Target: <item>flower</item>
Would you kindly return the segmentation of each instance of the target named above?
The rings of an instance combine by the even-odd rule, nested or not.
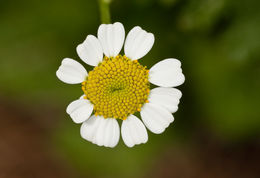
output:
[[[185,78],[182,72],[180,60],[170,58],[163,60],[156,64],[149,70],[137,61],[147,54],[153,46],[154,40],[154,35],[145,31],[141,27],[137,26],[130,31],[125,40],[125,30],[121,23],[117,22],[113,24],[103,24],[98,27],[98,38],[92,35],[88,35],[84,42],[77,46],[76,50],[80,58],[89,65],[95,66],[93,70],[88,73],[80,63],[70,58],[65,58],[56,73],[57,77],[62,81],[69,84],[77,84],[81,83],[84,95],[69,104],[66,111],[75,123],[82,123],[80,133],[83,138],[91,142],[100,146],[111,147],[115,147],[119,141],[120,133],[119,125],[117,119],[122,120],[121,128],[121,132],[124,143],[130,148],[137,144],[146,143],[148,139],[148,135],[145,126],[152,132],[158,134],[162,133],[174,119],[172,113],[177,112],[179,101],[182,95],[178,89],[172,88],[180,85],[184,82]],[[150,90],[150,83],[160,86]],[[140,112],[142,121],[133,114]],[[123,46],[125,55],[118,54]]]

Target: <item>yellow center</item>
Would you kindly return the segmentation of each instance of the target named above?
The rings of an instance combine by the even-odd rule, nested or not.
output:
[[[94,106],[95,115],[101,115],[105,118],[126,119],[128,115],[133,114],[137,111],[139,111],[144,103],[148,101],[149,88],[148,75],[148,70],[143,65],[139,64],[137,60],[133,61],[125,56],[117,55],[119,56],[109,58],[105,56],[103,62],[96,66],[93,70],[89,72],[87,79],[82,84],[82,89],[86,96],[85,98],[91,101]]]

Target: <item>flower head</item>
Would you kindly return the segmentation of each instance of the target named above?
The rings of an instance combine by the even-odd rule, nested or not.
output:
[[[67,112],[75,123],[82,123],[80,132],[82,137],[91,142],[100,146],[113,147],[117,145],[120,135],[120,128],[117,119],[122,120],[121,132],[124,143],[129,147],[139,144],[147,142],[148,136],[145,126],[152,132],[158,134],[162,133],[174,119],[172,113],[177,112],[179,101],[182,95],[178,89],[172,88],[181,85],[185,79],[182,73],[181,64],[179,60],[171,58],[162,61],[156,64],[149,70],[144,66],[140,64],[138,60],[147,54],[153,46],[154,40],[154,35],[145,31],[140,27],[135,27],[130,31],[125,40],[125,30],[121,23],[117,22],[113,24],[101,24],[98,30],[98,38],[92,35],[88,35],[85,41],[81,44],[77,46],[77,52],[80,58],[86,63],[96,67],[88,73],[82,65],[73,59],[65,58],[56,73],[57,77],[62,81],[69,84],[77,84],[81,83],[84,95],[78,99],[70,103],[67,108]],[[133,114],[140,111],[142,122]],[[150,89],[150,83],[157,85],[157,88]],[[125,55],[118,54],[123,46]]]

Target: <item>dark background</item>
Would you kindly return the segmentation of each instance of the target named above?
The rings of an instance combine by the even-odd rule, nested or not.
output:
[[[0,2],[0,178],[60,177],[64,178],[101,177],[133,177],[220,178],[256,178],[260,176],[260,76],[260,2],[256,0],[140,0],[125,1],[114,0],[111,6],[112,22],[119,21],[123,23],[127,32],[133,27],[137,25],[155,34],[155,43],[151,51],[139,62],[150,67],[160,60],[171,57],[181,60],[183,71],[186,77],[185,83],[179,87],[183,94],[178,112],[174,114],[175,120],[163,134],[156,135],[149,132],[149,142],[130,149],[126,147],[121,139],[118,146],[113,149],[99,147],[81,139],[79,133],[80,125],[74,124],[65,111],[67,105],[83,93],[78,85],[66,85],[57,79],[55,73],[64,57],[71,57],[81,62],[75,51],[76,46],[83,41],[88,34],[96,34],[100,21],[98,3],[93,0],[76,0],[72,1],[58,0],[13,0]],[[90,71],[90,66],[84,65]]]

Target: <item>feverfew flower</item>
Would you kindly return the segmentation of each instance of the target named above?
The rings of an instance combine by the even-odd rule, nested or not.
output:
[[[162,133],[174,120],[172,113],[177,112],[179,101],[182,95],[178,89],[172,88],[181,85],[185,79],[182,73],[181,64],[179,60],[171,58],[163,60],[156,64],[149,70],[137,61],[147,54],[153,46],[154,40],[154,35],[145,31],[141,27],[137,26],[130,31],[125,40],[125,30],[121,23],[117,22],[113,24],[103,24],[99,26],[97,38],[92,35],[88,35],[84,42],[77,46],[76,50],[80,58],[89,65],[95,66],[93,70],[88,73],[80,63],[70,58],[65,58],[56,73],[57,77],[62,81],[69,84],[82,84],[83,96],[69,104],[66,111],[75,123],[82,123],[80,133],[83,138],[91,142],[100,146],[115,147],[119,141],[120,133],[119,125],[117,119],[122,119],[121,132],[124,143],[129,147],[132,147],[137,144],[146,143],[148,139],[148,135],[145,126],[152,132],[158,134]],[[142,121],[133,114],[140,111]],[[150,83],[160,86],[150,90]],[[118,54],[123,46],[125,55]]]

